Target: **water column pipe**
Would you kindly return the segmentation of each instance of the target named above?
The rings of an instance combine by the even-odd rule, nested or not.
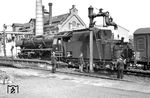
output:
[[[89,40],[90,44],[89,42],[90,46],[90,72],[93,72],[93,32],[94,31],[90,30],[90,42]],[[91,5],[88,9],[89,16],[88,14],[90,21],[89,28],[90,28],[94,27],[93,20],[95,18],[92,17],[93,13],[93,7]]]

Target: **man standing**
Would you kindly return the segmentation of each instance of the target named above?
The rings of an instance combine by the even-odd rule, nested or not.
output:
[[[51,58],[52,69],[52,73],[55,73],[56,69],[56,65],[57,61],[56,59],[55,52],[53,52]]]
[[[124,67],[124,61],[122,57],[120,57],[117,61],[117,78],[119,79],[123,79],[123,75]]]
[[[80,64],[79,68],[81,73],[82,71],[83,73],[83,68],[85,64],[84,61],[83,57],[83,53],[81,53],[79,58]]]
[[[13,57],[13,52],[14,46],[12,46],[11,49],[12,59]]]

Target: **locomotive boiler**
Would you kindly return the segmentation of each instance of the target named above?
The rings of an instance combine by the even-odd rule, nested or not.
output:
[[[18,55],[19,58],[39,58],[44,59],[42,58],[46,59],[50,59],[51,55],[51,54],[53,39],[55,37],[51,36],[45,36],[41,35],[43,36],[37,36],[30,39],[22,39],[18,41],[16,41],[16,47],[20,47],[20,53]]]
[[[20,40],[16,42],[16,46],[22,47],[26,49],[30,49],[45,48],[51,48],[52,46],[53,38],[55,37],[51,36],[49,36],[45,35],[47,36],[41,35],[39,36],[37,36],[30,39],[25,39],[25,38]]]

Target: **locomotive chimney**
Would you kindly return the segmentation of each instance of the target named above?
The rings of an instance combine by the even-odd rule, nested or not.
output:
[[[49,25],[53,24],[52,23],[52,3],[47,4],[49,5]]]
[[[43,35],[43,17],[42,4],[42,0],[36,0],[36,29],[35,33],[36,37],[38,35]]]

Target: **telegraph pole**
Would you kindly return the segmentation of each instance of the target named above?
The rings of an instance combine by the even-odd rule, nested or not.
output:
[[[3,28],[3,45],[4,57],[6,57],[6,32],[5,31],[7,27],[4,23]]]

